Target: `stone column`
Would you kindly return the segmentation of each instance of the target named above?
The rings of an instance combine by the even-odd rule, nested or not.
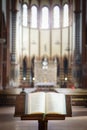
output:
[[[17,51],[16,53],[17,47],[16,42],[17,38],[16,40],[16,34],[17,30],[16,32],[17,28],[17,18],[18,8],[17,10],[18,4],[18,0],[14,1],[13,0],[11,13],[12,18],[11,16],[12,20],[11,18],[12,24],[12,29],[11,27],[12,33],[12,39],[11,43],[12,41],[11,46],[11,75],[10,80],[11,84],[9,85],[13,86],[17,86],[18,82],[17,84],[18,80],[19,66],[19,64],[17,62],[17,53],[16,55]]]
[[[11,60],[14,64],[16,61],[16,18],[17,12],[12,12],[12,49]]]
[[[82,70],[82,66],[81,68],[82,64],[82,44],[81,40],[82,34],[81,36],[82,29],[81,24],[82,26],[81,22],[83,22],[81,20],[82,16],[80,8],[80,5],[78,5],[77,6],[78,3],[79,2],[75,3],[76,5],[76,6],[74,13],[74,24],[75,22],[74,31],[75,29],[74,34],[74,43],[75,41],[74,45],[75,43],[74,48],[74,54],[73,59],[72,74],[76,89],[77,87],[81,87],[81,82]],[[79,6],[79,8],[76,7],[78,6]]]

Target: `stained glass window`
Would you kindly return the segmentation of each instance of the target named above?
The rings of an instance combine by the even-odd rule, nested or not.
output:
[[[53,9],[53,27],[55,28],[59,28],[60,26],[60,10],[59,6],[55,6]]]
[[[49,11],[48,7],[43,7],[42,10],[42,15],[41,28],[47,29],[48,27],[49,29]]]
[[[32,6],[31,11],[31,27],[33,28],[37,28],[37,7],[36,6]]]
[[[23,26],[27,26],[28,22],[28,8],[26,4],[23,4]]]
[[[65,4],[63,8],[63,27],[64,27],[68,26],[69,22],[69,13],[68,4]]]

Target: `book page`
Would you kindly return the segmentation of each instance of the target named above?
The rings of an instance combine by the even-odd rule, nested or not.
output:
[[[26,104],[27,110],[27,112],[25,113],[30,114],[35,114],[44,113],[45,111],[45,93],[43,92],[36,92],[34,93],[29,93],[27,96],[26,102],[27,106]]]
[[[66,114],[66,104],[65,95],[63,94],[52,92],[48,92],[46,95],[46,113],[49,114]]]

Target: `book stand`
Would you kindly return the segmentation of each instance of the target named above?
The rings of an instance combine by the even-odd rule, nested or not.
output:
[[[55,114],[46,114],[48,115],[42,114],[25,114],[25,97],[26,93],[22,92],[21,94],[16,97],[15,112],[14,116],[16,117],[20,117],[22,121],[23,120],[37,120],[38,122],[38,130],[47,130],[48,122],[50,120],[65,120],[65,116],[67,115]]]

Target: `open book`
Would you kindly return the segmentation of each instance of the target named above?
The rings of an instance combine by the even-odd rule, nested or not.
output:
[[[26,99],[25,103],[26,107],[25,105],[26,110],[26,114],[40,114],[42,113],[45,114],[43,113],[48,114],[60,114],[65,115],[66,113],[66,102],[65,95],[60,93],[50,92],[45,92],[47,93],[43,92],[37,92],[33,93],[30,93],[26,95]]]

